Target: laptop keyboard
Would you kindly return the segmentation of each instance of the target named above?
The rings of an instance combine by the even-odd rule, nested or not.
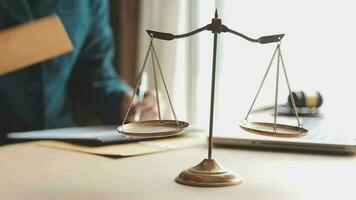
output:
[[[338,129],[339,127],[336,129],[334,124],[333,122],[329,123],[323,119],[321,118],[303,118],[302,121],[303,127],[307,129],[309,131],[307,135],[302,138],[305,139],[316,140],[341,142],[356,138],[354,137],[356,136],[351,135],[346,132],[341,132],[343,131],[342,129]]]

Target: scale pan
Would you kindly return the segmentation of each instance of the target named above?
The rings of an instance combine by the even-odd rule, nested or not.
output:
[[[177,135],[185,128],[189,126],[188,122],[178,121],[178,125],[176,120],[174,120],[152,120],[148,121],[145,121],[130,123],[123,125],[118,127],[117,130],[119,133],[129,137],[138,138],[152,138],[167,137]]]
[[[260,122],[249,122],[245,120],[244,120],[240,123],[240,127],[245,130],[252,133],[267,136],[271,136],[285,138],[292,138],[301,137],[305,136],[308,132],[308,130],[301,127],[282,124],[276,124],[276,131],[274,131],[274,123]]]

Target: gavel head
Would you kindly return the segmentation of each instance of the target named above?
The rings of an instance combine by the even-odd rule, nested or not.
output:
[[[296,105],[296,107],[301,108],[301,107],[314,108],[316,107],[317,108],[321,106],[323,102],[323,99],[321,95],[318,91],[294,91],[296,92],[292,92],[293,97]],[[292,102],[289,94],[288,100],[288,104],[292,107]]]

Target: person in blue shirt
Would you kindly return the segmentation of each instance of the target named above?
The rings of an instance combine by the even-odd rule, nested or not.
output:
[[[55,14],[59,16],[75,48],[72,52],[14,72],[0,76],[0,138],[9,132],[77,126],[73,112],[73,102],[79,102],[105,124],[116,124],[122,121],[125,111],[130,99],[131,88],[116,74],[112,63],[114,52],[112,31],[109,22],[108,2],[104,0],[0,0],[0,30],[11,27],[43,17]],[[132,121],[135,113],[140,110],[142,118],[152,118],[156,116],[154,96],[149,92],[141,103],[135,103],[127,121]]]

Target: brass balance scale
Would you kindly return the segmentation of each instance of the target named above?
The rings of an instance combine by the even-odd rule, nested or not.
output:
[[[306,135],[308,131],[302,127],[295,105],[294,98],[290,95],[293,108],[298,125],[296,126],[277,123],[277,108],[280,66],[281,64],[290,94],[291,90],[281,51],[280,44],[284,34],[265,36],[255,39],[248,37],[225,26],[218,17],[217,11],[215,11],[215,16],[210,24],[185,34],[177,35],[149,30],[147,32],[151,38],[150,43],[144,61],[143,65],[139,73],[135,88],[122,125],[117,128],[119,133],[129,137],[143,138],[169,137],[181,134],[184,128],[188,127],[189,123],[178,120],[167,88],[162,68],[159,62],[157,54],[153,44],[154,39],[170,40],[189,37],[203,31],[210,31],[214,34],[212,72],[211,93],[210,112],[208,157],[195,166],[185,170],[176,177],[176,182],[181,184],[193,186],[211,187],[237,185],[243,182],[242,178],[238,175],[224,168],[216,161],[212,157],[212,145],[214,118],[215,75],[216,65],[218,34],[228,32],[243,38],[251,42],[263,44],[272,43],[276,43],[277,45],[259,88],[250,108],[245,118],[240,124],[241,128],[251,133],[274,137],[301,137]],[[133,100],[138,90],[149,56],[151,56],[156,97],[159,120],[141,121],[125,124],[127,116],[130,111]],[[248,118],[257,99],[274,60],[277,55],[277,67],[274,112],[274,122],[261,122],[249,121]],[[157,85],[157,71],[163,83],[164,89],[169,101],[169,105],[175,120],[163,120],[161,117],[161,111]]]

